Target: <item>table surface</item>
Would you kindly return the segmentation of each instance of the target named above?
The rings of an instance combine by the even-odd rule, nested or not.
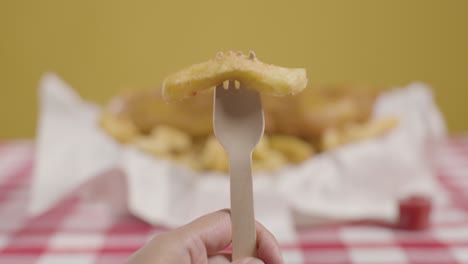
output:
[[[34,147],[32,142],[22,141],[0,142],[0,264],[53,264],[57,263],[80,264],[110,264],[121,263],[132,253],[158,232],[164,231],[164,228],[151,226],[131,216],[116,217],[99,205],[87,203],[72,195],[46,213],[33,218],[27,217],[26,210],[34,158]],[[370,223],[350,223],[297,228],[298,242],[281,246],[287,263],[468,263],[468,137],[457,137],[452,139],[434,153],[437,178],[443,188],[441,192],[446,201],[433,209],[431,229],[421,232],[409,232]]]

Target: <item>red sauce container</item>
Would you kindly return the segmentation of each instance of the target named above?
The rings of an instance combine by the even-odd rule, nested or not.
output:
[[[407,198],[400,200],[399,205],[399,212],[398,227],[407,230],[422,230],[427,229],[430,225],[430,215],[432,204],[430,197],[420,196],[412,196]]]

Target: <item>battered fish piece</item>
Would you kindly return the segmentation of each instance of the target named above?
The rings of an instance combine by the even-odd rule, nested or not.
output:
[[[216,86],[227,80],[236,80],[242,83],[246,87],[256,90],[261,93],[277,96],[290,95],[297,94],[306,88],[308,82],[305,69],[299,68],[286,68],[264,63],[258,60],[252,51],[247,56],[241,52],[230,52],[218,53],[215,58],[208,61],[190,66],[166,78],[163,84],[163,96],[165,100],[172,101],[195,95],[199,92]]]
[[[314,141],[324,133],[327,129],[334,128],[340,128],[351,123],[359,123],[367,121],[371,114],[376,95],[377,94],[367,87],[355,86],[325,86],[323,87],[312,87],[307,89],[300,94],[293,96],[282,98],[277,98],[269,96],[263,96],[263,103],[265,111],[265,130],[271,133],[291,135]]]
[[[186,132],[194,137],[206,136],[212,133],[212,111],[213,91],[208,91],[192,99],[181,102],[173,102],[169,104],[164,101],[161,96],[161,89],[152,89],[152,90],[136,92],[115,97],[106,108],[105,113],[116,116],[115,118],[130,120],[141,134],[149,134],[157,125],[167,125]],[[112,128],[108,126],[102,126],[108,131]],[[101,121],[101,125],[104,125]]]
[[[299,163],[315,155],[316,150],[327,151],[342,145],[379,136],[392,129],[396,123],[394,119],[376,122],[368,122],[376,94],[366,87],[350,86],[327,86],[325,87],[310,87],[300,94],[280,98],[266,95],[262,95],[266,125],[265,134],[253,153],[253,167],[255,171],[274,171],[290,164]],[[214,136],[212,126],[213,90],[208,90],[189,100],[166,103],[161,96],[161,89],[136,92],[115,97],[101,114],[100,126],[115,139],[125,144],[130,144],[156,157],[169,159],[191,167],[192,169],[205,171],[228,171],[228,161],[226,153]]]
[[[261,95],[265,118],[265,134],[281,134],[300,137],[308,140],[317,141],[326,130],[332,128],[340,128],[349,124],[362,123],[369,119],[377,93],[364,86],[318,86],[309,88],[297,95],[278,98],[273,96]],[[136,131],[145,134],[150,132],[154,127],[162,124],[172,126],[186,132],[195,137],[204,137],[212,134],[213,89],[206,91],[188,100],[165,103],[160,94],[160,88],[148,91],[138,92],[119,96],[113,99],[104,112],[101,119],[104,127],[112,134],[120,138],[133,137]],[[121,142],[129,141],[126,139]]]

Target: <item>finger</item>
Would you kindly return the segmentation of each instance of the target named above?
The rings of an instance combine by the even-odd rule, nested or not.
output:
[[[198,244],[205,245],[207,254],[214,254],[226,248],[231,243],[232,235],[230,212],[228,208],[202,217],[179,229],[183,236],[188,237],[186,246],[188,250],[192,250]],[[271,264],[284,264],[279,246],[274,236],[261,224],[257,222],[256,225],[257,247],[257,257],[266,263]]]
[[[210,264],[266,264],[261,260],[253,257],[243,258],[233,262],[231,262],[231,254],[225,253],[227,254],[220,254],[209,257],[208,262]]]
[[[230,253],[220,253],[218,254],[209,256],[208,259],[208,264],[231,264],[232,256]]]
[[[258,222],[256,224],[257,246],[257,257],[262,260],[266,263],[271,264],[282,264],[284,263],[278,243],[272,233],[266,229],[263,225]]]
[[[250,257],[246,258],[240,259],[232,263],[233,264],[265,264],[262,260],[255,258]]]
[[[194,250],[194,246],[197,251],[202,246],[204,246],[207,254],[214,254],[228,247],[231,242],[232,236],[230,213],[228,209],[223,210],[212,213],[199,218],[185,226],[175,230],[179,237],[183,238],[184,246],[189,250]]]
[[[127,263],[137,264],[152,263],[206,263],[208,256],[224,249],[229,246],[232,237],[230,215],[229,210],[221,210],[202,217],[194,221],[189,224],[165,233],[160,234],[153,238],[149,243],[132,255]]]

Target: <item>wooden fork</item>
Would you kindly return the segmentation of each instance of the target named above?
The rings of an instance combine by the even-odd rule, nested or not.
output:
[[[216,87],[214,97],[214,114],[213,118],[214,128],[214,132],[218,140],[223,146],[229,157],[231,212],[233,239],[232,237],[233,261],[245,257],[256,257],[256,233],[254,211],[252,177],[252,153],[254,148],[262,137],[264,130],[264,117],[261,100],[259,93],[240,84],[237,89],[234,81],[228,81],[227,90],[221,84]]]

